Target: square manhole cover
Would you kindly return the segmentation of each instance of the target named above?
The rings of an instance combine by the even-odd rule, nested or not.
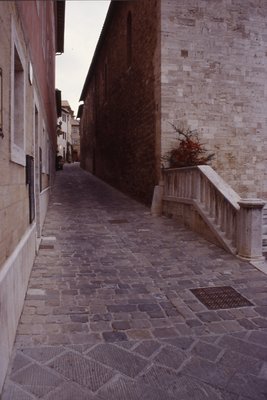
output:
[[[109,220],[107,221],[111,224],[119,224],[128,223],[128,220],[126,219],[115,219],[111,220]]]
[[[233,308],[237,308],[247,306],[253,306],[253,304],[248,300],[240,294],[233,288],[229,286],[223,286],[221,287],[208,287],[204,288],[190,289],[193,294],[197,297],[199,301],[203,303],[207,308],[211,310]]]

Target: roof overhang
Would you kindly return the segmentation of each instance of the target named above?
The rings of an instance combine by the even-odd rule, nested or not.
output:
[[[94,68],[97,61],[98,56],[106,36],[108,28],[113,16],[114,10],[115,12],[116,1],[112,0],[111,0],[110,4],[104,24],[97,44],[91,64],[89,68],[88,72],[82,91],[80,98],[80,101],[85,101],[87,90],[89,86],[91,79],[93,75]]]
[[[77,116],[77,118],[80,118],[81,119],[83,111],[84,105],[85,104],[80,104],[82,105],[79,105]]]
[[[56,8],[56,53],[63,53],[64,51],[64,40],[65,20],[65,0],[56,0],[55,4]]]
[[[61,91],[57,89],[55,90],[56,102],[57,117],[60,117],[61,115]]]

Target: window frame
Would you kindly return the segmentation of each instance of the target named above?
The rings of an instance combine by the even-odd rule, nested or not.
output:
[[[43,122],[42,136],[41,140],[42,156],[42,173],[45,174],[49,175],[49,161],[50,153],[49,149],[50,147],[50,143],[47,131],[45,127],[45,125]]]
[[[20,165],[26,166],[25,142],[26,122],[26,69],[26,61],[20,40],[19,40],[14,20],[12,18],[11,31],[11,38],[12,36],[11,45],[11,102],[10,106],[11,114],[11,140],[10,157],[11,161]],[[23,80],[22,85],[23,91],[22,95],[23,99],[22,112],[23,116],[22,127],[22,137],[21,139],[22,145],[16,144],[15,133],[15,117],[16,119],[15,112],[15,59],[17,53],[22,67]]]

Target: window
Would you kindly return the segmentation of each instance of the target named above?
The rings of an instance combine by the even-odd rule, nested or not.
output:
[[[11,86],[11,159],[12,161],[25,166],[26,162],[25,155],[25,94],[25,61],[23,55],[22,48],[19,43],[14,24],[13,22],[12,27],[12,37],[13,37],[11,53],[12,61]]]
[[[49,174],[49,139],[45,128],[43,125],[42,140],[42,144],[41,142],[42,150],[42,173]]]
[[[42,191],[42,149],[43,148],[39,147],[39,187],[41,193]]]
[[[40,0],[36,0],[37,13],[39,17],[40,14]]]
[[[132,62],[132,16],[131,12],[129,12],[127,18],[127,66],[128,68],[131,66]]]
[[[14,106],[15,110],[14,123],[14,143],[21,148],[25,147],[24,146],[24,138],[23,125],[21,122],[23,121],[24,103],[24,73],[21,61],[15,46],[14,51]]]
[[[50,142],[48,137],[47,136],[46,145],[46,172],[49,176],[50,172]]]
[[[66,121],[66,114],[62,113],[62,119],[65,123]]]

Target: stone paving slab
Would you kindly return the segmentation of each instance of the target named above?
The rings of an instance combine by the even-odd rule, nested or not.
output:
[[[129,198],[82,170],[77,164],[65,166],[63,171],[58,172],[42,234],[43,238],[31,275],[25,302],[18,329],[12,357],[1,400],[162,400],[262,400],[267,398],[267,276],[248,263],[242,261],[211,244],[175,221],[164,217],[156,218],[150,215],[149,209]],[[251,306],[214,310],[210,310],[195,297],[191,289],[229,285],[251,302]]]

